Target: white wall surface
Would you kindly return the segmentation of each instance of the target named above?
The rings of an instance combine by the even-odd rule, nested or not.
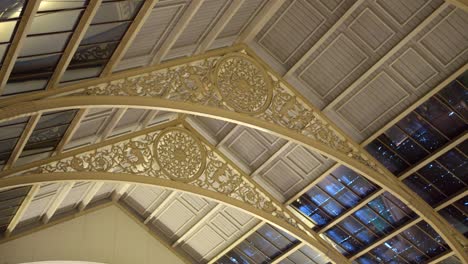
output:
[[[55,261],[59,260],[76,261],[85,261],[114,264],[144,264],[155,263],[180,264],[185,263],[153,237],[144,230],[128,216],[115,206],[110,206],[74,219],[8,242],[0,245],[0,264],[8,264],[41,261]]]

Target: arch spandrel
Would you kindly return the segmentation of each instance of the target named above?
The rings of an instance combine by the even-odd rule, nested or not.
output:
[[[293,234],[314,248],[325,254],[336,263],[351,263],[347,259],[317,234],[306,227],[279,202],[274,199],[257,184],[235,166],[228,161],[212,146],[202,141],[199,135],[193,133],[180,125],[176,125],[142,134],[125,140],[119,141],[80,153],[65,154],[58,156],[52,161],[45,160],[33,167],[21,169],[11,177],[0,180],[0,188],[7,187],[8,182],[27,184],[40,182],[71,180],[90,180],[125,181],[162,186],[200,195],[223,202],[247,211]]]
[[[466,239],[449,225],[435,210],[400,181],[357,144],[350,139],[327,119],[323,114],[312,106],[298,93],[252,54],[238,52],[225,54],[220,53],[177,66],[164,69],[140,71],[136,74],[120,75],[113,79],[99,83],[93,81],[64,89],[67,93],[64,97],[13,105],[0,110],[0,119],[54,107],[81,107],[89,105],[126,106],[167,109],[194,114],[210,116],[214,118],[225,119],[263,130],[312,148],[324,155],[330,157],[362,174],[399,198],[425,219],[444,239],[459,256],[468,261],[467,254],[464,249],[467,245]],[[49,92],[44,94],[58,96],[60,91],[53,94]]]

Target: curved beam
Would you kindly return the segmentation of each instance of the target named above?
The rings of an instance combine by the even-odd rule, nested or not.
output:
[[[194,186],[190,184],[164,179],[139,175],[122,173],[96,172],[63,172],[61,173],[50,173],[30,174],[19,177],[11,177],[0,180],[0,189],[47,183],[60,182],[88,181],[101,182],[113,182],[139,184],[144,185],[161,187],[169,189],[193,194],[217,201],[226,205],[231,206],[256,216],[297,236],[304,240],[311,240],[305,233],[299,233],[289,226],[284,225],[284,222],[276,217],[237,199],[232,198],[220,193]],[[334,259],[335,263],[350,263],[343,256],[340,260]],[[333,259],[333,252],[324,251],[326,255]]]
[[[62,173],[82,174],[105,173],[127,175],[126,181],[131,181],[133,176],[143,176],[149,178],[156,178],[171,182],[178,182],[185,186],[183,190],[200,189],[216,193],[218,198],[223,196],[225,202],[233,199],[243,204],[245,209],[255,214],[259,211],[264,212],[260,216],[269,215],[270,220],[275,219],[272,223],[290,232],[306,243],[327,255],[336,263],[349,263],[349,261],[315,232],[305,227],[299,220],[289,213],[286,207],[272,197],[211,145],[200,140],[199,135],[181,127],[177,120],[136,133],[72,151],[44,160],[17,167],[1,173],[2,176],[17,176],[8,178],[2,177],[0,182],[27,177],[31,174],[39,174],[43,175],[56,174],[60,175],[62,180],[69,180],[68,174]]]
[[[394,195],[404,202],[432,226],[461,258],[468,261],[465,238],[428,204],[385,168],[361,147],[350,139],[289,85],[252,54],[248,55],[237,53],[218,57],[223,54],[219,52],[217,56],[201,58],[191,63],[172,68],[155,71],[151,67],[146,70],[130,71],[130,75],[122,75],[104,80],[87,82],[67,88],[58,89],[72,94],[65,97],[13,104],[0,110],[0,120],[47,109],[92,106],[130,106],[140,108],[151,108],[175,111],[207,116],[231,121],[266,131],[314,149],[320,153],[334,159],[358,172]],[[61,95],[59,91],[55,96]]]

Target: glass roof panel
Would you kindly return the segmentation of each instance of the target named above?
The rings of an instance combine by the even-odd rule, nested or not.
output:
[[[0,2],[0,20],[17,18],[20,16],[25,3],[25,0],[3,0],[1,1]]]
[[[24,42],[23,48],[22,48],[20,53],[20,57],[27,56],[37,55],[49,53],[54,53],[63,51],[68,40],[72,33],[56,33],[58,34],[43,35],[27,37]]]
[[[34,18],[31,27],[30,31],[27,33],[30,35],[42,34],[46,33],[57,32],[72,31],[74,28],[81,15],[82,10],[73,10],[56,12],[38,13]],[[57,22],[60,21],[60,23]]]
[[[409,164],[406,162],[381,142],[378,140],[374,140],[364,148],[375,158],[385,167],[394,174],[397,175],[399,174],[409,167]]]
[[[6,42],[10,42],[13,36],[13,32],[14,32],[16,27],[17,21],[0,21],[0,43]]]
[[[92,25],[90,26],[80,45],[100,43],[113,41],[117,41],[121,39],[126,31],[131,22],[117,22],[115,23],[104,24]]]
[[[437,159],[437,160],[440,165],[444,170],[444,173],[441,172],[441,175],[445,175],[445,171],[448,170],[460,180],[452,182],[455,184],[461,181],[468,183],[468,159],[466,156],[456,149],[453,149],[448,152]]]
[[[468,203],[468,197],[464,197],[453,204],[439,211],[440,214],[454,227],[461,233],[466,237],[468,237],[468,211],[467,207]]]
[[[85,7],[87,1],[85,0],[42,0],[39,6],[38,11],[38,12],[55,10],[70,9],[80,8]]]
[[[107,2],[102,4],[92,22],[92,24],[103,23],[114,21],[121,21],[132,20],[136,14],[140,7],[143,1],[134,0],[132,1],[127,1]]]
[[[431,97],[415,110],[420,115],[431,124],[439,131],[443,133],[446,137],[450,138],[454,138],[462,133],[467,129],[468,125],[461,119],[459,115],[448,106],[443,103],[435,97]]]
[[[436,205],[439,202],[445,199],[447,196],[442,193],[438,188],[424,178],[417,174],[412,174],[407,178],[403,181],[409,188],[415,192],[428,203],[432,206]]]
[[[409,228],[402,232],[402,236],[410,242],[416,247],[424,254],[430,258],[438,255],[447,250],[445,243],[439,236],[438,241],[437,241],[429,234],[433,233],[437,233],[424,221],[416,225]]]
[[[25,157],[38,154],[47,153],[53,151],[60,141],[65,133],[77,110],[68,110],[66,111],[56,112],[42,115],[39,120],[23,150],[20,157]]]
[[[459,81],[454,81],[444,89],[440,91],[438,95],[446,102],[450,105],[452,109],[459,113],[466,121],[468,118],[468,89],[462,85]]]
[[[403,130],[417,142],[427,150],[431,152],[439,148],[444,145],[448,141],[445,137],[429,124],[422,117],[412,112],[397,123],[397,126]]]

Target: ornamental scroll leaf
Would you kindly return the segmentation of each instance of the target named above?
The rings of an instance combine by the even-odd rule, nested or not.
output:
[[[307,229],[300,225],[287,213],[280,203],[273,200],[255,186],[247,176],[230,165],[224,160],[209,146],[201,142],[187,130],[177,127],[173,127],[161,131],[153,132],[79,154],[44,164],[25,173],[88,172],[104,172],[123,173],[146,176],[181,182],[226,195],[226,196],[240,201],[273,216],[307,234]],[[161,154],[157,152],[168,151],[168,155],[161,159]],[[171,158],[180,159],[173,164],[169,164]],[[191,173],[189,178],[176,173]],[[188,166],[180,170],[173,165]],[[166,147],[172,143],[175,147]],[[180,160],[186,162],[181,164]]]
[[[314,110],[283,82],[269,73],[258,63],[253,59],[242,53],[234,53],[219,57],[213,57],[164,70],[156,71],[86,88],[86,93],[94,95],[117,95],[146,96],[163,98],[174,101],[194,103],[251,115],[268,122],[291,130],[316,141],[353,159],[380,174],[385,176],[383,170],[374,162],[369,161],[369,156],[352,144],[326,121],[322,118],[320,113]]]

